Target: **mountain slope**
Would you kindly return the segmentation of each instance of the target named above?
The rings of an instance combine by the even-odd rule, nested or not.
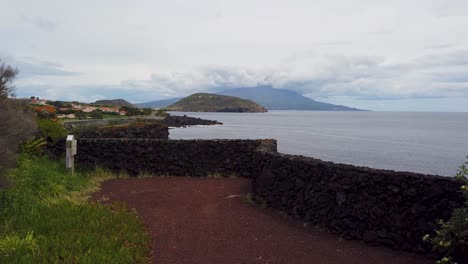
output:
[[[182,97],[178,98],[173,98],[161,100],[159,100],[148,102],[136,104],[136,105],[140,107],[159,108],[164,108],[172,104],[173,104],[182,99]]]
[[[262,106],[252,101],[231,96],[227,96],[214,94],[204,93],[196,93],[180,100],[180,101],[167,107],[168,110],[175,111],[198,112],[266,112],[267,110]]]
[[[136,107],[136,106],[129,102],[123,99],[114,99],[110,100],[99,100],[95,102],[94,103],[94,104],[99,105],[108,105],[121,107],[123,106],[132,107]]]
[[[251,100],[266,107],[268,110],[311,110],[334,111],[362,111],[362,110],[345,106],[319,102],[303,96],[294,91],[283,89],[276,89],[269,86],[256,86],[258,87],[246,88],[238,88],[217,92],[217,94],[233,96]]]

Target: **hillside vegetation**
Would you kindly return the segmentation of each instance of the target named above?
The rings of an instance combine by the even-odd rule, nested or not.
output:
[[[91,193],[97,190],[100,182],[116,176],[101,169],[89,172],[78,172],[74,174],[67,173],[63,161],[53,161],[45,157],[33,157],[23,154],[18,161],[19,167],[9,173],[10,188],[0,190],[0,263],[148,263],[149,251],[149,237],[145,232],[141,222],[134,212],[130,211],[121,204],[116,203],[106,206],[99,203],[93,203],[88,200]]]
[[[108,105],[120,107],[125,107],[123,106],[130,107],[136,107],[136,106],[129,102],[123,99],[114,99],[110,100],[99,100],[94,103],[94,104],[99,105]]]
[[[231,96],[226,96],[214,94],[204,93],[197,93],[182,99],[176,103],[169,106],[167,110],[174,111],[199,112],[267,112],[267,109],[260,105],[252,101]]]

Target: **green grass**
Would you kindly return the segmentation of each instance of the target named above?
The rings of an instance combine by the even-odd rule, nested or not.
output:
[[[111,114],[103,113],[103,119],[107,119],[118,118],[129,118],[129,116],[115,115]]]
[[[128,210],[121,204],[114,204],[107,206],[90,202],[86,199],[90,193],[97,190],[99,182],[113,176],[108,173],[99,169],[92,173],[77,173],[73,175],[67,174],[61,163],[42,158],[27,158],[23,156],[20,160],[18,169],[11,172],[9,177],[13,184],[9,189],[0,192],[0,263],[147,263],[149,252],[149,239],[135,213]]]

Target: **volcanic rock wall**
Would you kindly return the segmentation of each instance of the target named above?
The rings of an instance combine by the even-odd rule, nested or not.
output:
[[[430,245],[422,241],[424,234],[433,234],[438,219],[448,219],[453,209],[463,205],[463,197],[460,191],[460,183],[451,178],[385,170],[380,170],[328,162],[306,157],[264,152],[259,152],[253,162],[260,168],[253,179],[253,192],[256,200],[274,208],[281,210],[310,224],[322,226],[348,239],[362,240],[370,244],[385,245],[398,249],[419,252],[430,252]]]
[[[399,172],[332,163],[311,158],[277,153],[277,140],[192,140],[80,138],[78,142],[78,154],[75,161],[78,167],[97,165],[116,171],[124,171],[132,175],[140,174],[201,177],[216,174],[220,176],[229,176],[233,175],[252,178],[254,199],[271,207],[281,210],[310,224],[322,226],[344,238],[361,240],[371,244],[389,246],[398,249],[423,253],[430,253],[430,245],[422,241],[424,234],[433,234],[439,219],[448,219],[453,209],[463,205],[463,197],[460,191],[460,183],[452,178],[406,172]]]
[[[256,167],[252,160],[257,149],[276,152],[276,140],[166,140],[144,139],[88,139],[80,138],[78,142],[78,153],[76,157],[76,163],[80,166],[92,166],[97,165],[108,168],[114,171],[124,171],[132,175],[137,175],[141,173],[148,173],[154,175],[189,176],[196,177],[218,174],[225,176],[235,175],[245,177],[252,177]]]
[[[135,138],[158,139],[168,139],[169,133],[168,126],[164,124],[157,122],[132,122],[134,123],[119,125],[108,126],[92,127],[81,127],[81,130],[77,130],[80,138]]]

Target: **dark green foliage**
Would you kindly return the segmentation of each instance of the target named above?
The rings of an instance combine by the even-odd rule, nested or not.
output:
[[[7,99],[13,95],[14,89],[12,83],[19,71],[10,66],[0,63],[0,145],[0,188],[6,184],[4,177],[5,171],[15,165],[15,161],[18,150],[19,144],[31,139],[36,131],[35,115],[28,105],[26,101],[10,99]]]
[[[103,111],[102,111],[98,109],[95,110],[94,109],[91,113],[90,111],[90,117],[94,119],[103,119]]]
[[[87,116],[86,113],[85,113],[82,111],[76,111],[75,113],[75,117],[80,120],[86,119]]]
[[[57,113],[58,114],[64,114],[66,115],[75,113],[77,111],[71,110],[73,109],[63,110],[59,110],[58,108]]]
[[[141,109],[133,107],[125,106],[124,106],[120,108],[121,111],[125,111],[127,112],[127,116],[136,116],[141,115],[143,114],[141,110]]]
[[[15,165],[15,161],[18,148],[21,143],[32,139],[34,134],[37,131],[35,119],[35,115],[27,106],[26,102],[12,99],[8,99],[4,100],[0,100],[0,172]]]
[[[38,157],[43,155],[47,142],[44,138],[40,137],[39,138],[35,138],[32,140],[21,144],[21,153],[23,153],[26,155],[33,157]]]
[[[156,116],[165,117],[169,115],[167,112],[167,110],[163,108],[159,109],[158,109],[155,114]]]
[[[67,136],[67,132],[63,125],[61,123],[47,119],[39,118],[37,121],[38,127],[42,136],[47,139],[48,142],[56,142],[61,139],[65,138]]]
[[[0,263],[148,263],[148,237],[144,232],[143,226],[135,215],[127,210],[121,205],[104,206],[92,203],[75,201],[70,195],[74,192],[79,192],[91,184],[89,176],[78,173],[73,175],[67,174],[63,165],[63,161],[54,162],[44,158],[34,158],[22,157],[20,161],[20,167],[9,175],[13,183],[12,187],[0,193],[1,197],[0,214]]]
[[[140,111],[142,111],[143,115],[151,115],[152,113],[152,109],[150,108],[144,108]]]
[[[19,72],[18,70],[9,65],[0,62],[0,100],[4,100],[14,95],[14,86],[12,86],[12,84]]]
[[[454,210],[450,219],[446,222],[442,221],[439,222],[440,228],[436,232],[436,236],[432,238],[428,235],[424,236],[424,240],[429,241],[433,246],[433,250],[439,253],[443,256],[437,263],[457,263],[461,264],[468,259],[468,166],[467,168],[468,162],[463,163],[461,166],[455,178],[462,182],[462,191],[466,199],[465,206]]]

